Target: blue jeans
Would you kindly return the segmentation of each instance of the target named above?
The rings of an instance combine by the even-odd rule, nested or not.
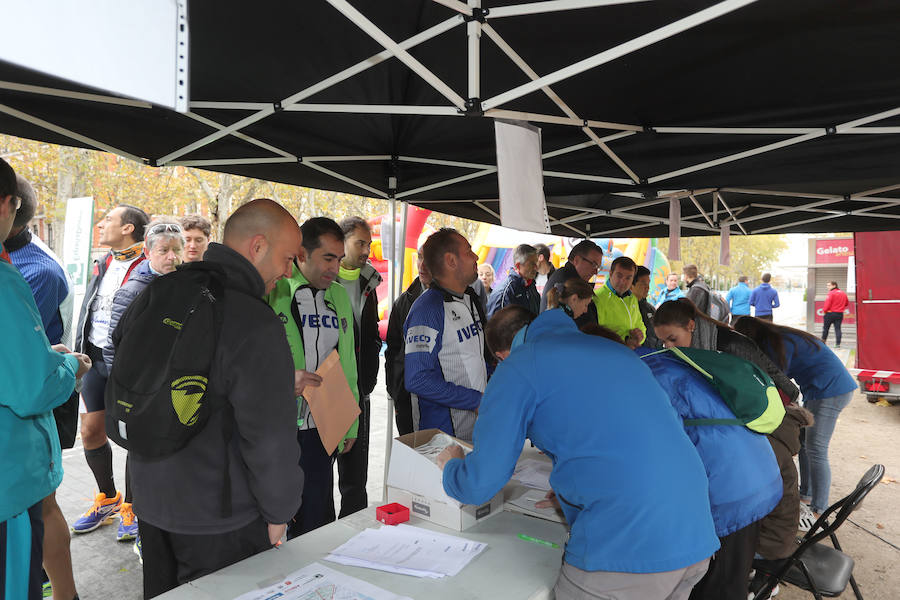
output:
[[[803,430],[804,438],[799,454],[800,478],[800,496],[802,501],[810,501],[810,509],[817,514],[821,514],[829,505],[829,493],[831,482],[831,472],[828,456],[828,448],[839,413],[851,402],[853,391],[847,393],[827,398],[804,400],[804,406],[814,414],[815,422],[812,426]]]

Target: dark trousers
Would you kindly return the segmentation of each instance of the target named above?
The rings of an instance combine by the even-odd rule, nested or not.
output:
[[[711,558],[707,574],[694,586],[689,600],[746,600],[748,592],[748,580],[759,536],[759,520],[719,540],[722,547]]]
[[[757,314],[755,318],[766,321],[773,322],[773,314],[772,313],[765,315],[761,315]]]
[[[327,455],[316,428],[307,430],[298,430],[298,440],[301,451],[299,463],[304,473],[304,483],[302,493],[302,503],[293,522],[288,524],[288,538],[292,539],[336,520],[333,496],[333,456]]]
[[[339,481],[339,489],[341,494],[340,519],[367,507],[368,503],[366,488],[367,479],[369,448],[370,413],[370,403],[369,396],[363,396],[360,400],[360,408],[358,436],[350,451],[337,457]]]
[[[414,430],[411,401],[411,395],[404,389],[400,389],[397,393],[398,398],[394,398],[395,419],[397,428],[397,435],[404,435],[410,433]]]
[[[38,600],[42,598],[42,584],[44,580],[42,571],[43,525],[41,500],[24,512],[0,523],[0,598],[20,598],[24,600]]]
[[[138,523],[142,545],[144,598],[152,598],[185,583],[254,555],[271,547],[266,524],[260,516],[251,523],[239,529],[225,533],[201,535],[180,534],[162,530],[141,519]]]
[[[823,342],[827,341],[829,329],[832,325],[834,326],[835,336],[837,345],[840,346],[842,337],[841,327],[844,316],[842,312],[826,312],[823,318],[824,324],[822,338]]]

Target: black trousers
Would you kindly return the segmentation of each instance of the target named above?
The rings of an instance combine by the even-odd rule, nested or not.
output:
[[[746,600],[748,592],[748,580],[759,535],[759,520],[719,540],[722,547],[712,556],[706,575],[696,584],[691,593],[690,600]]]
[[[842,335],[841,327],[844,315],[842,312],[826,312],[823,318],[824,324],[822,338],[823,342],[827,341],[829,329],[833,324],[835,333],[836,343],[839,347],[841,343]]]
[[[413,423],[411,400],[411,395],[404,389],[400,389],[397,393],[398,397],[394,399],[395,420],[397,428],[397,435],[404,435],[410,433],[414,430]]]
[[[367,507],[368,501],[366,490],[369,450],[370,410],[370,401],[369,396],[363,396],[360,400],[360,408],[358,436],[351,450],[345,454],[340,454],[337,458],[339,481],[339,488],[341,495],[340,518],[350,515]]]
[[[152,598],[185,583],[254,555],[271,547],[266,524],[260,516],[251,523],[234,531],[216,534],[194,535],[175,533],[160,529],[141,519],[138,523],[142,546],[144,599]]]
[[[769,313],[771,314],[763,315],[756,315],[757,320],[758,319],[763,320],[771,322],[773,321],[773,314]]]
[[[316,428],[307,430],[298,430],[298,441],[301,449],[300,464],[304,474],[304,482],[302,492],[302,503],[293,521],[288,524],[288,538],[292,539],[336,520],[333,493],[333,466],[334,458],[326,453]]]

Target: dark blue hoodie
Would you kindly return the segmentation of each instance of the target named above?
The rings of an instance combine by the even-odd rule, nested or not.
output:
[[[508,482],[527,437],[552,459],[551,485],[559,498],[571,530],[564,557],[567,563],[587,571],[653,573],[680,569],[706,559],[720,546],[710,512],[706,473],[702,462],[664,392],[641,359],[624,345],[579,332],[573,320],[558,308],[544,312],[524,331],[524,339],[499,366],[485,390],[474,431],[474,451],[463,460],[453,459],[444,466],[443,482],[446,493],[459,501],[477,505],[487,501]],[[603,386],[596,386],[599,365],[607,375]],[[554,366],[553,376],[547,376],[548,359]]]

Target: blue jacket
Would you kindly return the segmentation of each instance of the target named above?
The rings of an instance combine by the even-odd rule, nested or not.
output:
[[[752,291],[750,298],[750,305],[755,308],[755,316],[764,316],[772,314],[772,309],[779,307],[780,304],[777,291],[768,283],[762,283]]]
[[[111,372],[113,362],[115,354],[115,346],[113,342],[113,334],[124,313],[132,301],[159,275],[151,269],[149,260],[144,260],[136,267],[129,277],[114,294],[110,311],[110,321],[107,345],[103,349],[103,356],[108,372]]]
[[[0,260],[0,327],[8,346],[0,363],[0,487],[0,523],[21,513],[55,490],[62,481],[62,469],[60,443],[52,410],[67,401],[74,388],[78,362],[74,355],[64,355],[51,350],[30,288],[20,273],[10,264]]]
[[[537,290],[533,280],[527,285],[525,280],[515,269],[511,268],[506,279],[498,286],[493,289],[489,297],[487,307],[487,317],[490,318],[497,311],[511,304],[521,305],[536,315],[540,312],[541,297]]]
[[[571,535],[565,550],[565,561],[581,570],[652,573],[684,568],[708,557],[720,546],[710,512],[706,472],[667,396],[642,361],[624,345],[578,332],[575,322],[560,309],[544,311],[525,331],[524,340],[496,370],[485,391],[474,433],[474,451],[463,460],[453,459],[446,464],[443,475],[445,493],[465,503],[484,504],[508,482],[527,437],[553,460],[550,482],[562,504]],[[599,364],[608,375],[602,387],[593,385]],[[547,357],[553,357],[555,372],[551,378],[546,375]]]
[[[782,336],[785,354],[786,364],[783,370],[787,377],[794,379],[800,388],[804,400],[829,398],[857,390],[858,385],[839,358],[818,339],[814,340],[816,348],[812,347],[806,339],[794,334],[787,333]],[[767,353],[776,361],[772,351],[767,348]]]
[[[728,291],[725,299],[729,303],[731,312],[733,316],[750,315],[750,303],[751,291],[746,283],[740,282]]]
[[[658,297],[656,305],[657,308],[663,303],[670,300],[676,300],[680,298],[685,296],[684,292],[679,288],[677,287],[672,290],[665,288],[661,291]]]
[[[709,500],[717,534],[721,539],[767,516],[781,499],[783,492],[781,473],[771,446],[766,436],[737,425],[685,425],[684,429],[694,444],[705,466],[709,483]],[[668,353],[643,357],[660,385],[667,391],[672,405],[682,419],[717,418],[734,419],[734,415],[711,385],[695,370]]]
[[[14,249],[10,248],[9,239],[6,244],[12,264],[17,268],[31,288],[37,306],[48,338],[52,344],[61,342],[64,331],[64,322],[60,311],[61,305],[70,293],[67,277],[61,266],[34,241],[31,233],[27,228],[15,236],[20,245]]]

